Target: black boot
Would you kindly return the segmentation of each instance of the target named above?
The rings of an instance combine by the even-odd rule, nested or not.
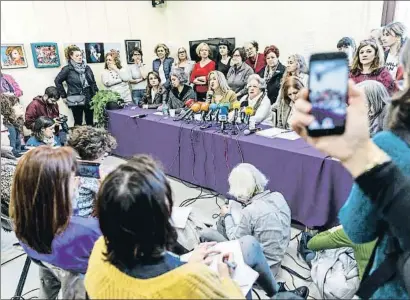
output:
[[[308,295],[309,295],[309,291],[308,287],[304,286],[299,287],[294,290],[287,290],[285,286],[285,282],[278,282],[279,290],[278,288],[278,293],[285,292],[289,292],[294,294],[302,298],[303,299],[307,299]]]

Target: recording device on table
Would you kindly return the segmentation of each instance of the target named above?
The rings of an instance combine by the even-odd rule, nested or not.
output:
[[[139,119],[140,118],[144,118],[148,115],[146,114],[138,114],[130,116],[130,118]]]
[[[221,123],[221,127],[220,132],[224,133],[225,129],[226,129],[226,125],[228,121],[229,105],[229,103],[225,103],[220,105],[219,114],[219,122]]]
[[[92,178],[100,179],[100,163],[87,161],[79,161],[78,166],[77,173],[76,171],[76,176]]]
[[[67,133],[69,132],[69,128],[67,123],[68,121],[68,117],[65,115],[60,114],[58,118],[55,118],[57,119],[55,120],[61,124],[62,131],[66,132]]]
[[[181,120],[189,118],[192,114],[193,113],[191,109],[190,110],[191,106],[195,103],[195,100],[193,99],[188,99],[185,103],[184,108],[176,118],[174,118],[174,121],[181,121]]]
[[[343,134],[345,130],[346,115],[348,92],[348,77],[349,73],[348,58],[344,52],[332,52],[328,53],[321,53],[313,54],[310,59],[309,74],[309,94],[308,98],[312,105],[312,109],[311,114],[316,118],[307,128],[308,134],[313,137]]]

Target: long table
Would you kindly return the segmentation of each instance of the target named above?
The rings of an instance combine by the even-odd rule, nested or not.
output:
[[[338,162],[326,156],[310,146],[301,139],[291,141],[278,138],[271,139],[254,134],[247,136],[242,135],[232,136],[216,132],[216,127],[202,131],[197,124],[175,121],[171,118],[167,118],[153,114],[155,111],[140,109],[136,107],[130,107],[120,110],[109,111],[109,131],[117,139],[118,147],[113,153],[121,157],[128,158],[136,154],[146,153],[161,161],[167,174],[199,186],[211,189],[226,196],[229,189],[227,178],[234,165],[244,162],[252,164],[266,175],[269,180],[268,188],[273,191],[279,191],[284,195],[291,209],[293,219],[309,227],[329,227],[337,224],[337,213],[348,197],[352,184],[352,178]],[[129,117],[138,114],[148,114],[146,118],[136,119]]]

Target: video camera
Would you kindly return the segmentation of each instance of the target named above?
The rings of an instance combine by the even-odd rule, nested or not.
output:
[[[67,123],[68,119],[69,118],[65,115],[60,114],[58,118],[56,118],[56,121],[60,123],[61,125],[62,131],[66,132],[67,133],[69,132],[69,128]]]

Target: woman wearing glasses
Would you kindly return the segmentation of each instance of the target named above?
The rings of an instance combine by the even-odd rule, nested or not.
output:
[[[189,59],[187,52],[187,51],[184,47],[180,47],[177,52],[178,53],[178,57],[176,62],[172,65],[172,71],[178,68],[183,70],[187,76],[187,78],[190,78],[190,76],[195,64],[195,62]]]

